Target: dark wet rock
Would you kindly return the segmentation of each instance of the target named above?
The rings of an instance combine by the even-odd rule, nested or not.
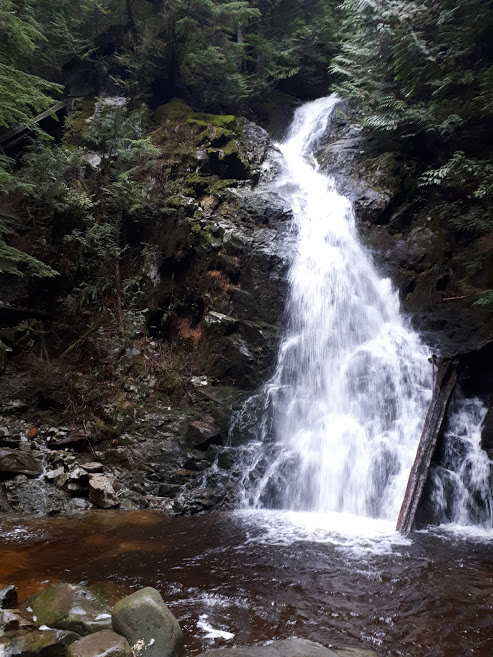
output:
[[[40,479],[28,479],[25,475],[20,475],[12,479],[3,483],[0,488],[3,498],[7,506],[6,510],[33,515],[44,515],[68,512],[74,508],[75,498],[72,502],[68,494],[45,482]]]
[[[493,458],[493,407],[490,406],[488,410],[484,420],[483,427],[481,435],[481,448],[488,452],[491,458]]]
[[[4,657],[66,657],[67,647],[81,637],[77,634],[70,631],[51,629],[42,631],[36,630],[21,629],[15,631],[7,632],[4,636],[0,637],[0,654]]]
[[[89,499],[92,503],[101,508],[110,508],[118,506],[120,503],[113,485],[113,481],[108,477],[101,474],[94,474],[89,477]]]
[[[55,480],[63,475],[64,475],[65,471],[63,466],[62,466],[52,470],[46,470],[43,476],[44,476],[45,480],[55,482]]]
[[[102,463],[96,462],[87,462],[89,463],[84,463],[79,466],[84,470],[89,473],[102,473],[104,469],[104,467]]]
[[[187,434],[186,436],[188,444],[204,451],[212,444],[218,444],[222,441],[220,428],[217,425],[211,416],[206,416],[195,421],[191,421],[189,424]]]
[[[139,654],[143,657],[176,657],[182,638],[182,632],[177,620],[165,604],[159,592],[155,588],[147,587],[136,592],[119,601],[115,606],[112,613],[112,622],[114,631],[125,637],[132,647],[139,645]]]
[[[6,632],[14,630],[18,630],[20,627],[20,623],[18,615],[9,610],[0,610],[0,632]]]
[[[190,515],[197,514],[209,511],[222,505],[225,501],[229,492],[229,488],[225,485],[214,486],[212,481],[210,486],[191,489],[184,493],[175,501],[174,508],[175,512],[182,515]]]
[[[125,638],[110,630],[104,630],[90,635],[86,636],[71,644],[67,651],[67,657],[132,657],[132,650]]]
[[[18,449],[0,448],[0,479],[6,479],[21,474],[34,478],[39,476],[42,472],[42,468],[41,454],[32,451],[27,449]]]
[[[58,629],[71,631],[83,636],[102,630],[111,628],[111,605],[105,593],[96,587],[88,587],[63,583],[53,585],[30,597],[23,606],[24,610],[32,609],[33,620],[37,626],[46,626]]]
[[[74,496],[86,496],[88,492],[89,476],[85,470],[78,466],[74,466],[70,471],[66,473],[64,472],[55,477],[55,483],[58,488],[65,491]]]
[[[377,657],[377,654],[371,650],[352,648],[347,648],[329,649],[320,644],[308,640],[295,638],[274,641],[266,645],[214,649],[201,653],[198,657]]]
[[[236,331],[239,325],[238,320],[218,312],[211,311],[204,317],[204,328],[210,335],[219,336],[221,337],[230,335]]]
[[[261,166],[265,160],[271,141],[269,134],[261,127],[254,123],[244,119],[243,123],[242,138],[249,162],[250,168],[250,177],[255,179],[260,173]]]
[[[13,584],[7,587],[0,590],[0,609],[13,609],[17,608],[18,604],[18,600],[17,589]]]
[[[217,455],[217,464],[220,469],[228,470],[232,468],[234,464],[235,452],[232,448],[222,448]]]

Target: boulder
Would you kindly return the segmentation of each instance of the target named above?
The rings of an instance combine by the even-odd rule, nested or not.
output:
[[[490,407],[487,412],[485,417],[481,434],[481,448],[491,454],[493,454],[493,407]]]
[[[290,639],[274,641],[267,645],[230,648],[215,649],[204,652],[198,657],[378,657],[374,651],[354,648],[329,649],[317,643],[308,640],[295,638],[288,638]]]
[[[79,635],[73,632],[60,630],[53,630],[35,631],[22,629],[17,631],[7,632],[4,636],[0,637],[0,656],[5,657],[66,657],[67,647],[75,641],[79,639]]]
[[[109,508],[119,506],[119,500],[113,487],[111,480],[107,477],[101,474],[94,474],[90,476],[89,483],[89,498],[92,503],[101,508]]]
[[[72,495],[87,495],[89,478],[88,473],[82,468],[76,465],[67,473],[62,472],[54,478],[56,486]]]
[[[112,622],[114,631],[124,636],[140,657],[176,657],[182,638],[182,632],[177,620],[165,604],[159,592],[155,588],[147,587],[136,592],[119,601],[114,607],[112,615]]]
[[[34,478],[40,476],[42,472],[42,465],[41,458],[37,459],[35,453],[30,451],[6,448],[0,448],[0,478],[5,479],[21,474]]]
[[[110,630],[104,630],[84,637],[76,641],[70,645],[67,651],[67,657],[132,657],[132,651],[126,639],[118,634]]]
[[[34,623],[22,614],[19,609],[11,609],[7,610],[0,610],[0,635],[9,631],[34,627]]]
[[[186,438],[189,445],[205,451],[211,444],[217,444],[221,442],[221,433],[214,420],[211,416],[205,416],[199,420],[190,422],[189,425]]]
[[[14,585],[11,585],[1,590],[0,591],[0,609],[13,609],[17,608],[18,604],[18,599],[17,590]]]
[[[103,464],[98,462],[89,462],[87,463],[81,464],[80,467],[84,470],[89,473],[102,473],[104,468]]]
[[[26,609],[31,608],[34,622],[38,626],[44,625],[49,627],[76,632],[82,636],[102,630],[111,628],[111,605],[105,594],[100,590],[94,587],[88,587],[63,583],[57,583],[32,596],[24,605]]]
[[[18,630],[20,626],[19,618],[16,614],[9,610],[0,610],[0,632],[5,632],[13,630]]]

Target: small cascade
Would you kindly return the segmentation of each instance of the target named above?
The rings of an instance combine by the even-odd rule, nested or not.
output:
[[[490,461],[487,454],[481,447],[481,429],[487,409],[479,399],[465,398],[458,394],[449,415],[448,426],[444,436],[442,451],[439,458],[440,464],[433,466],[430,475],[431,492],[430,496],[437,522],[441,524],[450,523],[465,526],[475,525],[486,528],[493,528],[493,474]]]
[[[398,297],[389,280],[378,274],[367,251],[360,245],[351,202],[337,191],[332,177],[320,171],[316,157],[339,101],[334,95],[305,104],[297,110],[286,140],[278,146],[282,155],[279,174],[272,187],[293,213],[292,227],[296,244],[289,273],[289,293],[286,306],[285,328],[274,375],[260,391],[246,403],[233,424],[231,434],[241,456],[241,491],[244,507],[339,513],[396,522],[431,397],[433,382],[428,349],[400,313]],[[472,411],[468,406],[457,416],[456,424],[468,425]],[[437,489],[447,486],[443,474],[435,474]],[[465,477],[471,479],[470,468],[464,463]],[[479,459],[471,446],[471,458]],[[470,503],[456,501],[457,508]]]

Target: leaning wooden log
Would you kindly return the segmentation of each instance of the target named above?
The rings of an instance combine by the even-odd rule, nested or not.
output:
[[[436,447],[437,441],[443,429],[447,408],[457,380],[456,364],[452,361],[445,361],[440,365],[437,373],[436,382],[431,402],[428,410],[416,455],[410,474],[406,490],[397,523],[396,530],[406,535],[412,530],[414,523],[417,509],[429,471],[432,458]]]
[[[0,136],[0,144],[3,147],[8,144],[12,144],[20,138],[32,130],[32,129],[29,125],[21,124],[1,135]],[[40,122],[49,117],[58,115],[61,111],[65,111],[67,107],[67,101],[60,101],[55,104],[32,119],[32,124]]]

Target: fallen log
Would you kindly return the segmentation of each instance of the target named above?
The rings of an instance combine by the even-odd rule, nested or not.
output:
[[[12,144],[21,138],[26,134],[32,131],[32,126],[21,124],[0,135],[0,144],[3,148],[7,144]],[[67,101],[60,101],[55,104],[32,119],[32,123],[39,123],[49,117],[58,115],[61,111],[65,111],[67,107]]]
[[[412,530],[414,523],[417,509],[429,471],[432,458],[436,447],[437,441],[443,429],[447,408],[457,380],[457,371],[455,362],[449,360],[441,363],[438,369],[435,386],[431,402],[428,410],[416,455],[410,474],[406,490],[397,523],[396,530],[406,535]]]

